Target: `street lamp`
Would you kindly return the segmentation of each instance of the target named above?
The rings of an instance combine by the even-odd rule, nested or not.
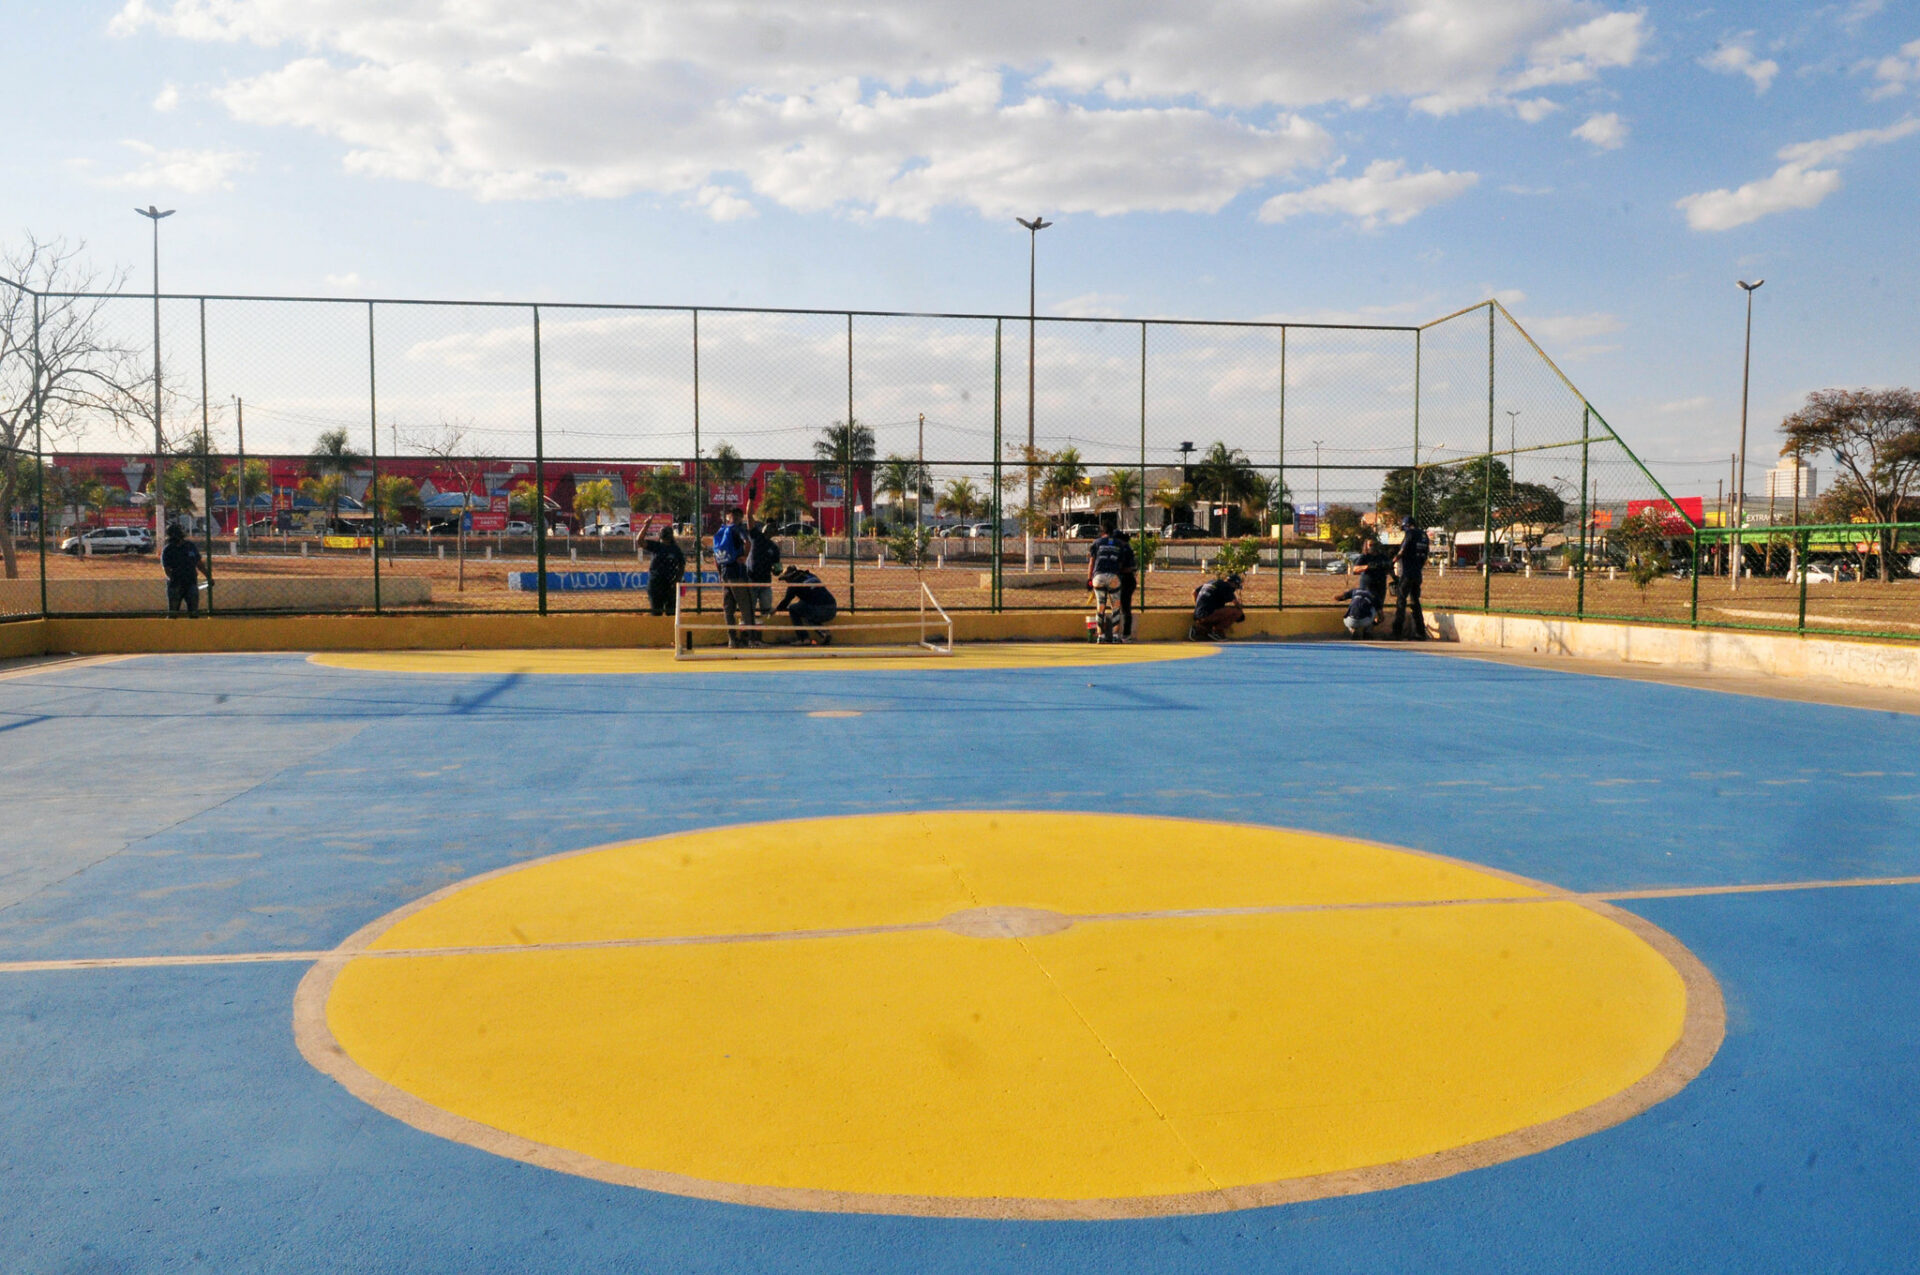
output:
[[[1753,294],[1766,280],[1760,279],[1750,283],[1738,280],[1738,285],[1746,294],[1746,312],[1740,437],[1734,497],[1735,511],[1731,589],[1736,592],[1742,572],[1742,551],[1738,533],[1744,525],[1744,497],[1751,340],[1751,325]]]
[[[1030,261],[1028,371],[1028,420],[1026,461],[1025,550],[1025,570],[1031,572],[1033,568],[1033,523],[1035,432],[1035,293],[1038,232],[1055,224],[1037,215],[1031,220],[1016,218],[1016,222],[1030,231]]]
[[[164,542],[165,509],[162,491],[162,471],[164,447],[161,413],[162,374],[161,369],[159,286],[158,267],[158,221],[173,215],[175,210],[158,211],[157,206],[150,205],[144,209],[136,208],[136,213],[150,219],[153,225],[153,303],[154,325],[154,395],[153,408],[155,432],[153,487],[154,531],[156,543]]]
[[[1510,483],[1517,481],[1517,418],[1521,413],[1521,409],[1507,409],[1506,413],[1510,420],[1510,470],[1509,479]]]
[[[1323,440],[1312,440],[1315,451],[1315,507],[1317,519],[1324,519],[1324,509],[1322,505],[1321,492],[1320,457]]]

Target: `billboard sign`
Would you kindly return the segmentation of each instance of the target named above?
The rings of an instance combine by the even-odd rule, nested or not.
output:
[[[1628,517],[1636,517],[1644,513],[1664,515],[1660,521],[1661,530],[1665,535],[1680,536],[1690,535],[1694,529],[1705,524],[1704,497],[1681,497],[1677,502],[1662,500],[1629,500],[1628,505]]]

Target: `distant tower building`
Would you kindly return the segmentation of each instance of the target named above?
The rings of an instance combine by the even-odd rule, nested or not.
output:
[[[1767,474],[1767,494],[1769,498],[1792,499],[1797,495],[1801,500],[1811,500],[1818,494],[1817,468],[1802,465],[1796,457],[1786,457]]]

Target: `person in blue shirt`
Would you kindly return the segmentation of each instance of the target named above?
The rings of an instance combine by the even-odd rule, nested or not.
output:
[[[795,629],[797,644],[831,645],[832,635],[825,627],[837,615],[837,602],[832,593],[824,587],[818,577],[798,566],[789,566],[780,577],[789,587],[774,612],[787,612]]]
[[[1119,613],[1117,630],[1111,633],[1102,632],[1102,640],[1117,642],[1131,641],[1133,632],[1132,600],[1137,587],[1137,560],[1132,544],[1126,535],[1116,528],[1110,530],[1094,543],[1090,552],[1088,586],[1097,593],[1107,590],[1117,590]]]
[[[723,524],[715,533],[712,544],[713,555],[722,585],[724,620],[729,629],[729,648],[738,648],[764,645],[754,635],[757,631],[753,593],[748,574],[749,540],[739,523],[737,510],[729,509],[723,513]],[[744,610],[744,624],[739,615]]]

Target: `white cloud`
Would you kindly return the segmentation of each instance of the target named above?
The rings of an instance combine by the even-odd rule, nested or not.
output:
[[[355,272],[348,272],[343,274],[328,274],[324,276],[324,281],[328,287],[341,291],[348,291],[359,288],[362,282],[361,277]]]
[[[1401,160],[1376,160],[1359,177],[1333,179],[1313,188],[1276,195],[1261,206],[1260,220],[1274,223],[1299,214],[1316,212],[1343,214],[1357,220],[1363,228],[1371,229],[1383,222],[1401,225],[1428,209],[1462,194],[1479,180],[1477,173],[1430,170],[1408,174]]]
[[[168,82],[156,96],[152,104],[153,109],[158,112],[169,112],[175,109],[179,105],[180,95],[175,85]]]
[[[1782,148],[1776,155],[1783,163],[1772,175],[1730,190],[1724,188],[1686,196],[1675,203],[1685,214],[1692,230],[1720,231],[1743,225],[1777,212],[1815,207],[1843,184],[1839,172],[1827,166],[1859,149],[1886,144],[1920,131],[1920,118],[1910,117],[1886,128],[1857,131]]]
[[[1746,75],[1752,82],[1757,94],[1765,94],[1779,70],[1778,64],[1770,59],[1756,59],[1751,46],[1755,33],[1745,32],[1724,42],[1712,53],[1698,60],[1701,66],[1716,73]]]
[[[1615,150],[1623,147],[1629,131],[1618,114],[1609,112],[1590,116],[1583,124],[1573,130],[1571,135],[1581,139],[1601,150]]]
[[[1902,46],[1897,53],[1881,59],[1874,65],[1875,86],[1869,93],[1870,98],[1876,100],[1897,96],[1920,84],[1920,40],[1914,40]]]
[[[111,26],[117,34],[152,29],[183,39],[249,43],[286,54],[266,71],[217,86],[212,95],[242,122],[309,130],[343,142],[350,171],[468,191],[483,199],[671,194],[719,219],[747,215],[756,204],[916,219],[954,205],[997,216],[1017,207],[1079,212],[1214,211],[1236,197],[1326,162],[1333,145],[1325,128],[1299,112],[1393,101],[1435,114],[1497,108],[1534,122],[1560,108],[1549,92],[1636,62],[1647,32],[1641,13],[1607,11],[1591,0],[1386,0],[1367,6],[1258,0],[1146,0],[1127,6],[1045,6],[1021,0],[943,0],[877,9],[845,0],[768,0],[745,17],[735,0],[607,4],[600,0],[554,0],[531,6],[420,0],[394,7],[357,0],[129,0]]]
[[[1709,396],[1701,395],[1661,403],[1655,409],[1658,413],[1672,415],[1696,415],[1713,406],[1714,400]]]
[[[163,189],[192,194],[219,188],[230,188],[232,175],[251,168],[255,157],[251,153],[239,151],[179,149],[163,150],[141,141],[128,140],[122,143],[145,160],[126,172],[98,179],[100,185],[141,190]]]

